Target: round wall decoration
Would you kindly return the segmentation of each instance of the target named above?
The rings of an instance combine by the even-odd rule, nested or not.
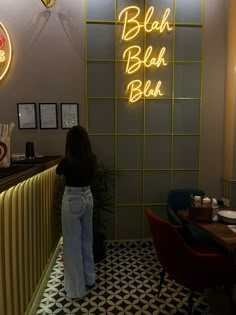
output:
[[[6,74],[9,69],[11,63],[12,57],[12,47],[9,35],[4,25],[0,21],[0,81],[4,78]]]

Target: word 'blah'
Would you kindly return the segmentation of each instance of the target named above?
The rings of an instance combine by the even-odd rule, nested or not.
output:
[[[129,6],[122,10],[119,15],[119,21],[123,22],[123,28],[121,38],[125,43],[138,37],[142,28],[147,33],[156,32],[160,34],[166,31],[171,31],[172,28],[167,20],[170,14],[170,10],[168,7],[164,12],[160,20],[161,21],[151,21],[154,13],[154,8],[152,5],[146,12],[143,23],[139,22],[140,16],[140,8],[136,6]],[[123,58],[126,62],[125,72],[128,74],[132,74],[139,70],[142,66],[145,68],[159,68],[168,64],[165,59],[166,47],[161,47],[160,52],[153,56],[153,47],[149,45],[143,53],[143,59],[141,59],[141,47],[137,45],[132,45],[123,51]],[[160,79],[155,85],[149,80],[143,83],[141,80],[132,80],[127,86],[129,97],[129,102],[136,102],[142,97],[155,97],[165,95],[161,90],[162,82]]]

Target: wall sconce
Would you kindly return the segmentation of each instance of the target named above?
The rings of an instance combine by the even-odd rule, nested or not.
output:
[[[0,81],[4,78],[10,66],[12,58],[12,47],[9,35],[4,25],[0,22]]]
[[[56,5],[57,1],[58,0],[41,0],[44,5],[47,9],[49,9]]]

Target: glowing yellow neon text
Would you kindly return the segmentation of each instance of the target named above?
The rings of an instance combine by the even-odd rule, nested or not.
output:
[[[126,69],[126,73],[130,74],[135,72],[140,68],[142,64],[146,67],[149,67],[154,66],[158,68],[162,65],[164,66],[168,64],[165,61],[164,56],[166,51],[166,47],[162,47],[157,58],[153,57],[154,58],[150,58],[151,53],[152,55],[153,47],[149,46],[146,50],[144,54],[144,58],[142,61],[139,56],[141,52],[141,48],[138,46],[133,45],[129,47],[124,51],[123,56],[124,59],[127,58]]]
[[[139,100],[142,96],[147,97],[151,97],[162,96],[163,94],[161,91],[161,86],[162,82],[160,81],[158,81],[154,89],[150,87],[151,85],[151,81],[149,80],[148,79],[143,88],[142,87],[142,82],[139,80],[133,80],[128,84],[127,89],[130,93],[129,94],[129,102],[133,103]]]
[[[119,21],[123,20],[124,22],[123,30],[121,40],[128,41],[132,39],[138,35],[142,27],[143,27],[146,32],[158,31],[161,33],[165,31],[171,31],[172,29],[169,24],[167,20],[169,16],[170,12],[169,8],[166,9],[162,17],[160,22],[158,21],[154,21],[152,22],[150,21],[153,15],[154,11],[154,7],[152,6],[149,8],[145,15],[143,26],[136,18],[140,15],[140,11],[139,7],[135,6],[129,6],[122,10],[119,15]],[[130,12],[132,13],[134,10],[135,14],[130,17],[129,16]]]
[[[5,52],[2,50],[0,50],[0,62],[4,62],[6,58],[5,56]]]
[[[170,25],[168,21],[170,14],[170,10],[168,7],[163,13],[158,21],[153,19],[154,13],[154,8],[152,5],[146,12],[141,22],[141,9],[137,6],[130,6],[123,9],[118,16],[120,22],[123,22],[123,27],[121,35],[121,39],[126,42],[135,39],[141,32],[148,33],[155,32],[161,34],[161,33],[170,31],[173,29]],[[161,47],[158,52],[153,53],[154,49],[152,46],[148,46],[144,51],[139,45],[132,45],[124,50],[122,57],[126,63],[125,68],[125,74],[132,74],[136,72],[140,69],[146,70],[144,69],[150,67],[155,68],[159,68],[167,65],[166,58],[166,47]],[[133,80],[127,85],[127,89],[129,100],[132,103],[136,102],[141,98],[153,98],[164,95],[162,87],[162,82],[160,79],[154,83],[150,80],[143,82],[140,80]]]

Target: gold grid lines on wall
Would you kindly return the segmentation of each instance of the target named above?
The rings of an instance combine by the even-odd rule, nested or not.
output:
[[[150,236],[144,210],[149,206],[160,216],[166,218],[166,204],[168,191],[173,188],[198,187],[199,183],[200,164],[201,112],[202,85],[203,17],[204,0],[142,0],[138,1],[126,0],[87,0],[86,10],[87,42],[86,48],[87,72],[87,126],[93,148],[99,159],[116,171],[114,187],[114,211],[109,220],[107,237],[111,239],[138,239]]]

